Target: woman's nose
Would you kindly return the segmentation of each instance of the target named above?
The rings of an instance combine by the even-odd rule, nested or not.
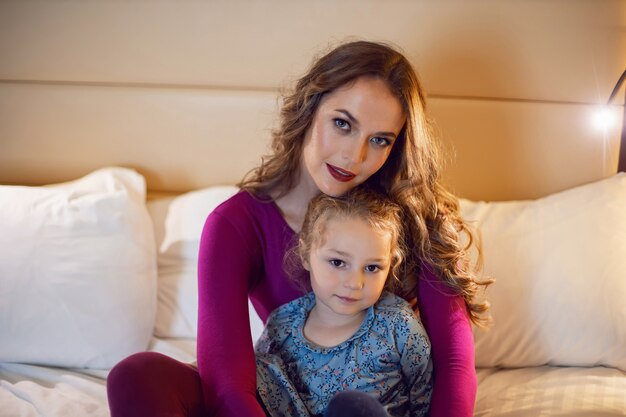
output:
[[[367,158],[368,146],[367,147],[368,142],[367,138],[358,138],[356,139],[347,141],[342,153],[342,157],[347,160],[351,162],[356,164],[361,163]]]

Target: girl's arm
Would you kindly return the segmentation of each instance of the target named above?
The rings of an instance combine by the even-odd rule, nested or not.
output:
[[[256,398],[256,367],[248,316],[248,293],[249,281],[258,265],[258,261],[253,252],[253,247],[229,221],[214,211],[208,218],[203,230],[200,244],[198,274],[199,303],[197,356],[198,368],[201,379],[205,406],[209,414],[223,417],[230,416],[235,417],[248,416],[266,417]]]
[[[474,362],[474,343],[471,325],[464,301],[461,296],[453,295],[450,289],[425,266],[419,281],[418,303],[420,311],[420,316],[430,339],[434,371],[434,385],[430,413],[430,417],[472,417],[474,408],[477,384]]]

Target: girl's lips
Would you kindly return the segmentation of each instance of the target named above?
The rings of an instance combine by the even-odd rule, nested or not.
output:
[[[338,295],[337,296],[342,302],[347,303],[353,303],[359,300],[351,298],[347,297],[343,297]]]
[[[347,182],[353,179],[356,175],[348,171],[339,168],[329,164],[326,164],[329,172],[332,177],[338,181],[343,182]]]

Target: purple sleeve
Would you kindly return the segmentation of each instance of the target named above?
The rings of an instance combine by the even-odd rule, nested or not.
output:
[[[205,405],[212,415],[223,417],[257,416],[266,417],[256,398],[256,367],[248,315],[248,296],[249,282],[259,261],[253,244],[245,240],[251,237],[242,236],[227,219],[214,212],[208,218],[202,233],[199,255],[198,274],[199,307],[198,316],[197,362],[202,385]]]
[[[476,374],[474,366],[474,346],[473,335],[468,314],[463,298],[457,295],[452,295],[449,288],[426,267],[419,283],[418,304],[421,318],[431,342],[431,348],[434,371],[434,384],[430,412],[430,417],[469,417],[473,416],[477,385]]]

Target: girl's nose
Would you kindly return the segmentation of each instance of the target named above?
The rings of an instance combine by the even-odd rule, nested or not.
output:
[[[363,288],[364,286],[364,278],[362,273],[356,272],[355,272],[346,277],[344,284],[345,287],[354,290],[359,290]]]
[[[357,164],[362,163],[367,157],[368,145],[368,138],[358,138],[356,139],[347,141],[342,153],[342,157],[352,163]]]

